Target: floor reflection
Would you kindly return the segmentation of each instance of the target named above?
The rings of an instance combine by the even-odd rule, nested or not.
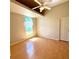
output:
[[[29,58],[29,59],[33,59],[34,51],[34,43],[36,40],[37,42],[39,38],[37,37],[30,39],[29,40],[26,44],[26,50],[28,54]]]
[[[26,49],[29,57],[29,59],[31,59],[34,53],[34,49],[33,42],[29,41],[26,45]]]
[[[37,37],[30,39],[30,41],[36,41],[40,39]]]

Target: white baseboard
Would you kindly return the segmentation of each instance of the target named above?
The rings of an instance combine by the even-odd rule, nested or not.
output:
[[[11,46],[15,45],[26,40],[27,39],[23,39],[21,40],[10,44],[10,46]]]
[[[32,37],[25,38],[16,42],[10,44],[10,46],[12,46],[24,41],[32,38],[36,36],[34,36]]]

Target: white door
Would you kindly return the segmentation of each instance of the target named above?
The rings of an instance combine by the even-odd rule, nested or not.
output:
[[[61,28],[60,33],[60,39],[65,41],[69,41],[69,17],[62,17],[61,20],[61,24],[60,28],[61,26],[60,30]]]

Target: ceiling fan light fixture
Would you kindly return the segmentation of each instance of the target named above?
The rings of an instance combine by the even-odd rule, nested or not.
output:
[[[40,11],[41,13],[44,9],[44,7],[40,7]]]
[[[34,0],[35,2],[39,4],[39,6],[32,8],[33,10],[39,8],[41,13],[44,9],[48,10],[52,10],[50,9],[52,8],[47,5],[51,2],[48,0],[43,1],[41,0],[42,1],[36,0]],[[42,2],[43,2],[43,3],[42,4]]]

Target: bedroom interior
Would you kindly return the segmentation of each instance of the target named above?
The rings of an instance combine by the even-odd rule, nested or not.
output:
[[[10,46],[11,44],[10,48],[11,53],[10,58],[13,59],[69,59],[69,0],[10,0]]]

